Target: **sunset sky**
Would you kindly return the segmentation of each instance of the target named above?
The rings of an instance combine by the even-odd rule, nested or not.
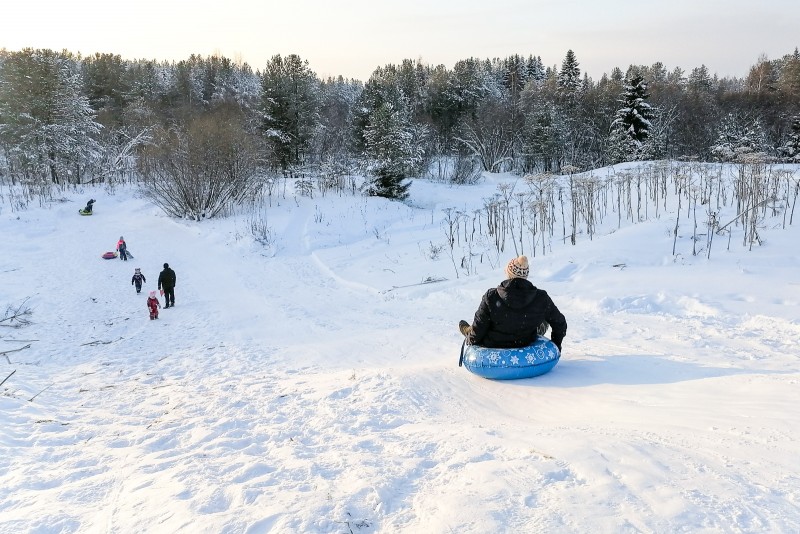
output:
[[[377,1],[293,0],[289,1],[241,0],[216,1],[138,0],[128,3],[109,0],[29,0],[4,6],[0,12],[0,49],[17,50],[27,47],[66,50],[87,55],[97,52],[116,53],[127,59],[181,60],[194,53],[206,56],[215,53],[246,62],[258,70],[275,54],[299,54],[319,76],[340,75],[366,80],[375,67],[409,58],[450,68],[458,59],[503,57],[514,53],[540,55],[545,66],[559,65],[568,49],[574,50],[583,72],[596,79],[616,66],[662,62],[670,69],[679,66],[688,71],[704,63],[713,74],[743,76],[762,54],[773,60],[800,47],[800,4],[795,0],[638,0],[511,0]]]

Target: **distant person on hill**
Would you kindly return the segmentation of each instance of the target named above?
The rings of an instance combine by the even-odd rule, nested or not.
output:
[[[122,235],[121,235],[116,248],[118,252],[121,260],[127,261],[127,246]]]
[[[132,278],[132,285],[134,285],[138,295],[141,291],[143,281],[146,283],[146,279],[141,270],[137,267],[134,274]]]
[[[158,279],[158,289],[160,289],[165,298],[165,309],[175,305],[174,289],[176,284],[176,273],[170,268],[168,263],[163,263],[164,268],[161,272]]]
[[[93,204],[96,202],[94,199],[90,199],[87,203],[86,207],[84,208],[84,212],[87,213],[92,213]]]
[[[529,272],[529,264],[526,256],[520,256],[509,261],[505,270],[507,277],[498,287],[490,289],[484,294],[473,321],[472,325],[463,320],[459,322],[459,329],[466,338],[468,344],[494,348],[518,348],[530,345],[541,335],[546,333],[548,325],[552,328],[551,340],[561,352],[562,342],[567,330],[567,322],[546,291],[537,288],[527,279]]]
[[[161,306],[155,291],[151,291],[147,300],[147,308],[148,306],[150,320],[158,319],[158,310]]]

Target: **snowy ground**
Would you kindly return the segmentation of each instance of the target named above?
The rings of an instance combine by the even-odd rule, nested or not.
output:
[[[47,207],[15,212],[0,204],[0,307],[30,299],[33,324],[19,330],[0,326],[0,353],[1,381],[15,371],[0,388],[0,533],[112,532],[339,533],[636,532],[797,533],[800,529],[800,225],[765,231],[766,243],[750,252],[740,245],[716,245],[711,260],[693,255],[685,237],[678,258],[672,257],[672,215],[563,246],[532,259],[532,281],[551,294],[570,322],[562,360],[550,374],[528,380],[493,383],[456,366],[461,342],[456,323],[471,318],[484,291],[502,280],[502,267],[485,262],[474,276],[458,276],[448,256],[431,259],[430,245],[443,242],[442,207],[475,208],[496,189],[491,179],[478,186],[456,188],[419,181],[412,188],[412,205],[346,196],[283,199],[265,211],[277,242],[267,250],[253,242],[243,217],[197,223],[172,220],[131,191],[88,190]],[[144,303],[165,261],[177,272],[176,305],[151,322]],[[127,262],[99,259],[123,234],[136,258]],[[129,283],[136,266],[148,279],[140,296]],[[92,218],[76,215],[89,195],[98,200]],[[448,280],[411,286],[429,277]]]

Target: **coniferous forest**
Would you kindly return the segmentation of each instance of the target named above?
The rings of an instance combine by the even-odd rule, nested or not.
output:
[[[509,172],[521,175],[574,173],[626,161],[663,160],[735,162],[755,157],[762,161],[800,162],[800,54],[797,49],[778,59],[758,58],[745,78],[719,78],[702,65],[687,71],[659,63],[618,68],[596,80],[583,73],[577,55],[569,49],[560,65],[545,66],[538,55],[487,59],[467,58],[450,67],[410,60],[377,68],[366,82],[341,78],[320,79],[298,55],[274,56],[260,70],[219,56],[192,56],[182,61],[129,60],[110,53],[83,57],[64,51],[26,49],[19,51],[0,50],[0,184],[19,186],[33,198],[58,188],[87,184],[138,183],[169,215],[209,218],[272,187],[280,177],[294,180],[295,188],[307,194],[360,189],[363,193],[401,199],[407,195],[408,178],[423,177],[458,183],[473,182],[483,172]],[[353,176],[367,177],[357,184]]]

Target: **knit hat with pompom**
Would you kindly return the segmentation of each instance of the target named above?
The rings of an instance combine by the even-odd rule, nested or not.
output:
[[[528,258],[523,255],[509,261],[505,269],[506,274],[509,279],[514,278],[527,278],[529,273],[529,265]]]

